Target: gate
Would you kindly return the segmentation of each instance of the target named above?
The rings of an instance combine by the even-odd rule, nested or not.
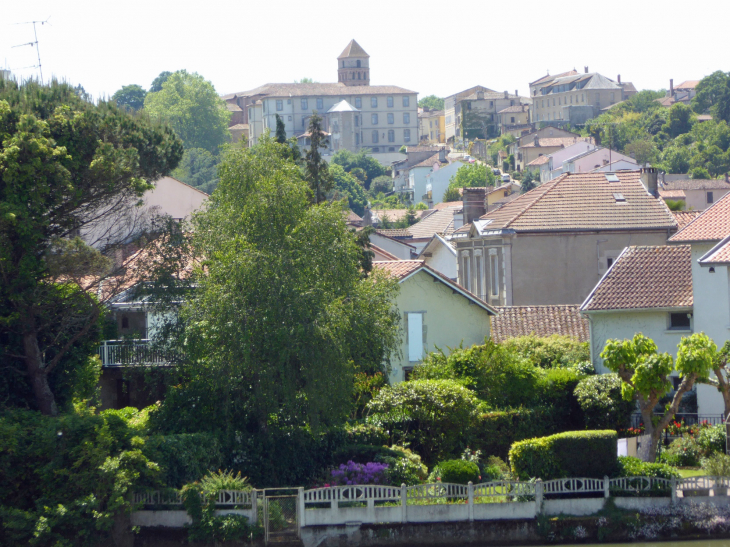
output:
[[[267,544],[271,542],[281,543],[298,542],[299,538],[299,517],[298,490],[290,488],[263,489],[263,525],[265,533],[265,540]]]

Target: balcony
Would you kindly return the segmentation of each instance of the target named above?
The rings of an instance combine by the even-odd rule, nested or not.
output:
[[[147,366],[157,366],[168,365],[170,361],[167,355],[163,352],[152,348],[148,339],[137,339],[133,340],[107,340],[102,343],[99,348],[99,353],[103,367],[119,367],[140,365]]]

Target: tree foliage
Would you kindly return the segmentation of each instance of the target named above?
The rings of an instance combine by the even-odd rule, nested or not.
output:
[[[167,121],[183,142],[186,149],[195,148],[202,148],[214,154],[218,153],[219,146],[231,140],[228,128],[230,114],[211,83],[198,74],[182,70],[169,75],[162,85],[160,91],[147,93],[144,105],[146,111],[153,120]]]
[[[267,137],[251,149],[229,148],[220,169],[220,183],[206,210],[194,218],[193,254],[205,259],[205,265],[192,280],[197,287],[181,313],[180,347],[186,357],[178,366],[179,387],[172,390],[164,404],[170,427],[232,431],[237,430],[262,431],[286,424],[305,424],[312,427],[339,422],[351,411],[354,372],[378,373],[396,345],[397,314],[391,309],[396,283],[377,274],[364,277],[360,268],[361,253],[353,234],[345,227],[342,208],[338,203],[310,206],[310,193],[298,167],[287,156],[284,146]]]
[[[46,414],[57,414],[58,406],[48,378],[78,349],[97,337],[102,309],[93,293],[104,276],[110,274],[110,262],[79,239],[68,239],[77,230],[89,230],[109,220],[114,212],[131,207],[143,192],[153,187],[149,182],[169,173],[177,164],[182,154],[182,145],[170,130],[119,109],[115,104],[102,101],[97,105],[81,100],[70,86],[54,82],[48,87],[31,81],[20,85],[14,82],[0,81],[0,132],[3,136],[0,154],[0,346],[3,362],[24,377],[33,390],[36,407]],[[86,291],[76,290],[83,281]]]
[[[172,74],[172,72],[168,71],[163,71],[155,78],[151,84],[149,92],[152,93],[161,91],[163,85]]]
[[[340,165],[349,173],[356,169],[361,169],[365,174],[364,184],[366,189],[370,189],[371,183],[375,178],[391,174],[389,167],[383,165],[372,156],[368,156],[365,149],[361,149],[357,154],[353,153],[347,150],[340,150],[333,155],[332,163]],[[391,181],[391,189],[392,187],[392,179]]]
[[[140,86],[135,84],[124,86],[112,95],[112,98],[120,108],[127,108],[133,111],[140,110],[144,105],[144,100],[147,94],[147,92]]]
[[[326,193],[331,190],[334,182],[327,163],[321,156],[320,148],[326,149],[328,146],[328,142],[321,125],[322,119],[315,110],[310,118],[308,130],[310,137],[310,146],[305,155],[304,166],[304,178],[307,181],[312,192],[314,204],[318,204],[322,202],[326,199]]]
[[[672,387],[669,377],[675,367],[673,357],[667,353],[657,354],[657,346],[652,340],[639,333],[631,340],[608,340],[601,355],[605,366],[610,370],[618,374],[622,381],[622,394],[625,399],[637,401],[644,423],[646,433],[651,435],[652,442],[642,448],[642,458],[646,461],[654,461],[661,434],[674,417],[684,394],[691,389],[696,381],[706,380],[712,367],[716,349],[715,344],[703,333],[696,333],[688,337],[683,337],[678,345],[676,368],[682,380],[662,418],[655,422],[653,412],[659,401]]]
[[[204,192],[211,194],[215,189],[218,183],[218,176],[217,172],[219,161],[219,157],[212,154],[207,150],[200,148],[185,149],[181,162],[178,167],[170,174],[175,178],[199,189]]]
[[[431,110],[444,110],[445,103],[443,98],[440,98],[434,95],[431,95],[424,97],[418,101],[418,106],[422,108],[428,108]]]
[[[329,169],[334,181],[331,199],[337,200],[347,199],[347,207],[358,215],[363,216],[368,202],[364,189],[352,175],[348,173],[338,164],[330,164]]]

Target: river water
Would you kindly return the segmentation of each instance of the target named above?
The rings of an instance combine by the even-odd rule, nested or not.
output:
[[[585,544],[589,547],[593,545],[597,547],[625,547],[629,545],[639,544],[643,547],[730,547],[730,539],[718,539],[716,540],[701,540],[679,541],[645,542],[623,543],[612,543],[590,544]],[[575,547],[575,545],[567,546],[566,544],[561,546],[554,546],[557,547]]]

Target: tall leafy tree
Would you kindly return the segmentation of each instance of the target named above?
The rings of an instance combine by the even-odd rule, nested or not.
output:
[[[532,170],[526,170],[523,178],[521,182],[521,192],[524,193],[528,192],[533,189],[537,187],[535,180],[535,176],[533,174]]]
[[[287,143],[286,131],[284,122],[282,118],[279,114],[276,114],[276,123],[275,140],[281,144]]]
[[[199,148],[186,149],[178,167],[172,172],[172,176],[177,179],[201,190],[209,194],[214,191],[218,183],[218,176],[217,172],[219,161],[219,157],[212,154],[207,150]]]
[[[173,73],[169,71],[163,71],[154,79],[150,87],[149,93],[158,92],[162,90],[162,87],[165,82]]]
[[[696,87],[696,94],[691,103],[694,111],[699,114],[712,112],[710,111],[718,102],[730,79],[730,72],[726,73],[718,70],[703,78]]]
[[[438,97],[434,95],[430,95],[423,98],[418,101],[418,106],[422,108],[428,108],[431,110],[444,110],[444,99]]]
[[[308,130],[310,137],[310,147],[305,156],[305,177],[313,193],[314,204],[318,204],[326,199],[326,193],[332,188],[334,181],[332,175],[329,171],[328,164],[321,156],[320,147],[325,149],[328,147],[326,135],[324,133],[321,126],[322,118],[318,116],[315,110],[310,119]]]
[[[133,111],[140,110],[144,105],[144,100],[147,94],[147,92],[140,86],[135,84],[123,86],[112,95],[112,100],[114,100],[119,107],[127,108]]]
[[[198,74],[182,70],[171,74],[164,82],[160,91],[150,93],[146,96],[144,108],[152,119],[168,122],[183,142],[185,148],[203,148],[214,154],[218,153],[219,146],[231,140],[228,128],[230,114],[211,83]]]
[[[22,84],[0,81],[0,280],[0,361],[13,372],[24,377],[33,393],[36,407],[45,414],[57,415],[58,406],[51,380],[53,374],[73,352],[94,336],[102,310],[95,295],[78,287],[92,288],[88,278],[98,279],[109,271],[109,262],[96,251],[72,236],[78,231],[88,230],[108,220],[108,213],[136,200],[145,191],[154,186],[150,183],[174,169],[182,154],[182,145],[171,130],[120,110],[112,102],[95,105],[80,98],[70,86],[54,82],[46,87],[32,81]]]
[[[643,419],[646,434],[650,435],[651,442],[643,444],[641,457],[645,461],[654,461],[662,432],[672,422],[684,394],[690,390],[697,381],[707,381],[715,360],[717,349],[714,343],[703,333],[696,333],[689,337],[683,337],[678,345],[676,368],[682,380],[663,416],[656,420],[654,416],[654,410],[662,397],[671,390],[672,386],[669,376],[676,367],[672,356],[666,353],[659,354],[655,342],[639,333],[631,340],[608,340],[601,355],[607,368],[618,375],[622,381],[622,394],[626,400],[636,400]]]
[[[384,360],[396,346],[397,315],[391,308],[396,284],[378,274],[362,277],[362,250],[344,222],[343,210],[338,202],[311,207],[308,187],[298,167],[272,138],[265,137],[251,149],[230,148],[220,168],[221,180],[205,211],[194,217],[193,254],[206,260],[194,279],[196,288],[180,317],[184,328],[180,337],[185,357],[177,370],[180,380],[162,405],[170,427],[247,431],[251,434],[290,424],[320,425],[338,422],[350,412],[355,372],[381,372]]]

